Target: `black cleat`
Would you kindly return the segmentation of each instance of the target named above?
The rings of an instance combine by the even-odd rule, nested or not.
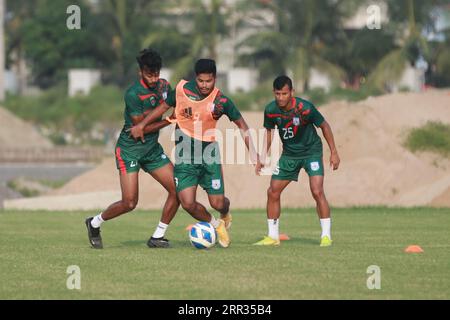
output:
[[[92,247],[96,249],[103,249],[102,239],[100,233],[100,228],[96,228],[92,227],[91,222],[94,218],[92,217],[85,219],[85,223],[88,231],[88,235],[89,241]]]
[[[157,238],[151,237],[148,241],[147,243],[148,247],[153,248],[168,248],[170,247],[169,240],[166,239],[162,237],[161,238]]]

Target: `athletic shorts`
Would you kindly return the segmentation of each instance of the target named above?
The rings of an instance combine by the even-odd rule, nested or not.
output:
[[[145,171],[149,173],[166,165],[172,162],[170,160],[166,155],[161,145],[159,143],[144,155],[139,155],[135,153],[129,151],[125,148],[121,148],[120,146],[116,146],[115,152],[117,169],[120,170],[121,174],[137,172],[142,168]]]
[[[209,195],[220,195],[224,194],[224,182],[223,178],[222,167],[220,163],[205,164],[191,164],[182,163],[178,164],[175,164],[174,175],[177,193],[189,187],[200,185]]]
[[[272,179],[279,180],[298,181],[299,173],[302,168],[306,171],[309,176],[324,176],[323,161],[321,157],[302,160],[294,159],[286,157],[282,155],[279,160],[277,165],[273,171],[272,175]]]

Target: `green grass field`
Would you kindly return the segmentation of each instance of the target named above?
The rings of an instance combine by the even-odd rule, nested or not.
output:
[[[181,210],[166,233],[172,244],[172,249],[148,249],[146,242],[159,220],[159,213],[138,211],[106,223],[101,227],[105,250],[90,249],[83,220],[93,212],[20,212],[0,211],[0,299],[450,299],[450,209],[417,208],[413,209],[353,208],[333,210],[333,247],[319,248],[320,225],[313,209],[283,210],[280,231],[289,235],[292,240],[282,242],[281,247],[255,247],[250,245],[266,234],[266,220],[264,210],[233,210],[232,245],[226,249],[215,247],[209,250],[197,250],[190,245],[185,227],[194,220]],[[75,264],[81,269],[81,290],[70,290],[66,288],[67,267]],[[377,265],[381,270],[381,289],[368,290],[366,283],[368,278],[367,267]],[[410,244],[419,244],[425,251],[421,254],[407,254],[402,251]]]

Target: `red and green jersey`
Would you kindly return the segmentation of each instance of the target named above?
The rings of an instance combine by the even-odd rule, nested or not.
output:
[[[125,104],[124,118],[125,124],[119,137],[118,144],[123,148],[130,148],[131,151],[142,152],[148,151],[158,143],[159,132],[145,134],[145,144],[141,140],[136,141],[125,131],[133,126],[132,117],[137,116],[145,115],[165,101],[171,89],[170,84],[165,79],[159,79],[153,87],[148,87],[142,80],[136,81],[132,86],[128,88],[124,96]]]
[[[322,142],[316,131],[315,127],[319,127],[323,123],[324,118],[311,102],[310,102],[297,97],[292,99],[292,103],[295,107],[288,111],[284,111],[278,107],[276,100],[266,106],[264,114],[264,127],[268,129],[274,129],[277,127],[283,146],[283,156],[295,159],[307,159],[313,157],[322,157],[323,151]]]

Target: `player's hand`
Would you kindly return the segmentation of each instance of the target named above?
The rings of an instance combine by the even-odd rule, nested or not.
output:
[[[339,156],[337,152],[337,151],[333,152],[332,151],[330,158],[330,168],[333,170],[337,170],[339,168],[340,160]]]
[[[129,136],[134,138],[137,141],[139,139],[144,143],[145,143],[144,132],[144,128],[139,124],[134,126],[133,126],[130,131],[130,135]]]
[[[174,110],[169,118],[171,120],[176,120],[176,117],[175,110]]]
[[[259,157],[258,155],[257,160],[255,166],[255,172],[257,176],[258,174],[258,177],[261,173],[261,171],[264,166],[261,162]]]

